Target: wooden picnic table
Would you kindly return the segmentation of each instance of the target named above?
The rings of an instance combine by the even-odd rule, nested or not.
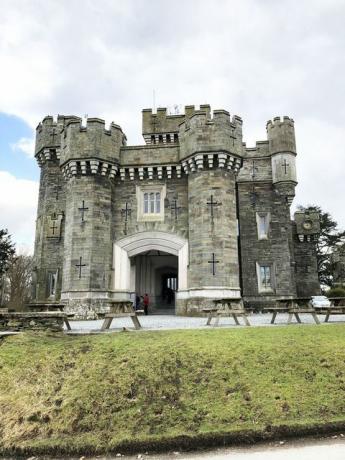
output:
[[[27,305],[28,309],[33,312],[55,312],[57,311],[64,312],[64,310],[65,304],[56,302],[32,302],[28,304]],[[64,325],[65,323],[67,329],[71,331],[71,327],[68,318],[73,318],[75,314],[66,314],[65,312],[64,319]]]
[[[250,323],[247,317],[248,313],[243,307],[242,299],[226,298],[220,299],[213,300],[215,307],[205,308],[202,311],[208,314],[206,325],[211,325],[212,319],[215,318],[214,326],[218,326],[220,317],[232,317],[234,320],[236,325],[241,325],[238,318],[243,318],[244,322],[246,326],[250,326]]]
[[[331,306],[338,307],[345,307],[345,297],[330,297],[329,299],[331,303]]]
[[[262,309],[263,313],[267,312],[272,313],[272,318],[270,323],[274,325],[278,313],[287,313],[288,317],[287,324],[291,324],[294,316],[299,324],[302,322],[299,315],[303,313],[304,314],[311,314],[316,324],[321,324],[317,316],[316,311],[313,307],[309,306],[300,306],[300,304],[308,304],[310,297],[301,297],[299,298],[290,298],[278,299],[277,301],[279,305],[265,308]]]
[[[113,300],[107,301],[110,305],[110,311],[105,314],[104,321],[101,328],[102,331],[109,329],[112,322],[114,318],[125,317],[130,317],[133,323],[136,330],[140,329],[142,327],[137,316],[137,314],[133,307],[132,301],[124,300],[126,301]]]
[[[328,322],[331,315],[345,315],[345,306],[332,306],[332,305],[329,307],[325,307],[317,309],[317,313],[321,315],[325,315],[325,322]]]

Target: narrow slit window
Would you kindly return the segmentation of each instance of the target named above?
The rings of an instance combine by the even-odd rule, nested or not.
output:
[[[270,218],[270,214],[268,213],[257,213],[256,215],[257,225],[258,239],[267,239],[269,235]]]
[[[260,268],[261,286],[265,289],[269,289],[272,287],[271,284],[271,270],[270,266],[260,266]]]

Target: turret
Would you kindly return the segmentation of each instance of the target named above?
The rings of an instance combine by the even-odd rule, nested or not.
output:
[[[301,242],[305,241],[309,242],[315,238],[320,232],[320,217],[318,211],[309,211],[301,212],[303,211],[298,211],[294,213],[294,218],[296,225],[296,232],[298,236],[299,241]]]
[[[296,155],[296,148],[294,126],[294,122],[291,118],[284,116],[282,121],[280,117],[275,117],[273,121],[269,120],[266,125],[268,142],[269,142],[269,152],[271,156],[273,183],[278,193],[284,196],[288,204],[292,204],[291,203],[295,194],[295,187],[297,183],[296,172],[296,165],[295,161]]]
[[[121,147],[126,144],[126,137],[122,131],[121,127],[111,122],[109,130],[105,128],[105,121],[97,118],[91,118],[87,119],[86,126],[83,126],[79,118],[69,120],[64,129],[61,139],[61,156],[60,161],[65,177],[69,177],[81,174],[96,174],[107,175],[114,177],[118,168]]]
[[[180,144],[180,158],[183,164],[186,158],[188,163],[193,156],[195,160],[198,168],[202,169],[203,165],[211,160],[210,166],[217,164],[228,169],[234,169],[236,173],[241,165],[241,160],[243,148],[242,141],[242,121],[240,117],[236,116],[230,118],[229,112],[222,110],[214,110],[212,119],[208,110],[202,106],[203,108],[193,113],[190,118],[185,120],[180,126],[179,134]]]

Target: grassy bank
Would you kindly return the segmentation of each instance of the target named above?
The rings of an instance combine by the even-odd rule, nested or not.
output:
[[[113,452],[192,445],[195,440],[208,445],[224,441],[267,438],[278,433],[305,432],[345,426],[345,325],[297,326],[286,327],[126,333],[107,335],[75,337],[40,335],[24,335],[8,338],[0,343],[0,453],[90,453]]]

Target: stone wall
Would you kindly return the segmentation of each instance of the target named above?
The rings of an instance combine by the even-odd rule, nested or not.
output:
[[[242,287],[242,292],[245,302],[254,304],[262,299],[268,301],[280,297],[296,296],[296,290],[294,276],[294,265],[291,222],[290,217],[290,210],[283,196],[277,194],[271,183],[254,183],[246,182],[238,184],[238,199],[241,261]],[[257,272],[257,263],[271,266],[273,270],[273,288],[271,292],[259,292]],[[259,240],[256,214],[261,212],[269,213],[270,219],[268,238]],[[256,196],[253,202],[253,192]]]
[[[295,225],[294,228],[294,247],[295,269],[295,274],[297,294],[298,297],[308,297],[320,294],[320,286],[318,278],[317,267],[316,250],[314,241],[310,240],[300,241],[295,231]]]
[[[63,331],[64,317],[64,313],[40,313],[36,312],[30,313],[14,313],[6,313],[0,314],[0,331],[11,331],[15,332],[20,331],[30,331],[37,332],[42,331],[61,332]]]
[[[216,169],[199,171],[194,174],[189,175],[188,187],[189,219],[190,266],[189,283],[189,288],[212,287],[217,287],[237,290],[239,295],[239,281],[236,213],[235,180],[233,172]],[[213,207],[213,217],[212,219],[210,201],[212,196],[213,201],[220,205]],[[213,254],[215,258],[214,271],[212,262]]]
[[[49,299],[48,286],[48,273],[57,273],[57,281],[56,290],[54,298],[49,300],[59,300],[61,291],[64,237],[64,228],[65,222],[64,218],[66,197],[65,192],[65,183],[60,170],[59,163],[54,152],[50,160],[45,161],[41,168],[41,173],[36,228],[34,264],[34,270],[33,279],[35,284],[35,288],[33,294],[33,298],[44,300]]]

